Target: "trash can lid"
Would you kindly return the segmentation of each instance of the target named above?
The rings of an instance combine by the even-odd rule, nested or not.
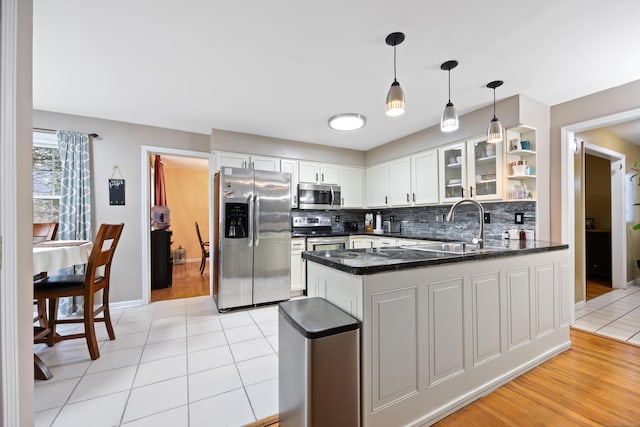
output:
[[[283,302],[279,303],[279,311],[288,322],[290,324],[304,336],[309,339],[315,339],[350,331],[355,330],[359,328],[358,320],[324,299],[317,297]]]

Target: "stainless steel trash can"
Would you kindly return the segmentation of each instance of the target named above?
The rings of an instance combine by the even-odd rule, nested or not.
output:
[[[279,421],[281,426],[333,426],[346,426],[351,427],[360,425],[360,341],[358,320],[322,298],[310,298],[279,303]]]

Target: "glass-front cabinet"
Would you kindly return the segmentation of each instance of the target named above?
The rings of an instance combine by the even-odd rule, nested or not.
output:
[[[444,146],[439,149],[440,179],[440,202],[454,201],[469,195],[466,189],[466,144],[464,141]]]
[[[537,156],[536,129],[528,126],[521,125],[515,127],[506,129],[506,146],[507,188],[505,193],[505,199],[509,200],[530,199],[536,199],[537,195],[537,176],[536,178]]]
[[[494,200],[502,198],[503,193],[502,188],[502,144],[491,144],[486,142],[486,137],[468,140],[467,144],[469,151],[469,184],[471,197],[481,200]]]
[[[490,144],[486,142],[486,138],[479,137],[441,147],[439,151],[440,155],[440,201],[445,202],[451,202],[468,197],[480,200],[496,200],[502,198],[502,144]]]

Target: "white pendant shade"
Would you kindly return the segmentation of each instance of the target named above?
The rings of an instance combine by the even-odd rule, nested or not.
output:
[[[452,102],[448,102],[443,111],[441,119],[441,131],[446,132],[453,132],[459,128],[459,121],[458,114]]]
[[[495,144],[501,142],[503,139],[503,128],[499,120],[494,116],[490,122],[487,132],[487,143]]]
[[[404,114],[405,110],[405,106],[404,93],[401,87],[397,81],[394,81],[391,86],[388,92],[386,102],[386,108],[385,110],[387,115],[394,117]]]

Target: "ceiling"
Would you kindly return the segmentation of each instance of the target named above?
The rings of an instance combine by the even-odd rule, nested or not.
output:
[[[534,0],[522,1],[504,0],[396,1],[362,0],[309,2],[297,0],[254,1],[186,0],[123,0],[101,1],[71,0],[34,0],[34,108],[209,134],[214,128],[341,147],[366,150],[437,124],[447,99],[447,73],[439,69],[442,62],[455,58],[461,64],[451,72],[452,88],[451,99],[461,114],[491,104],[492,94],[485,84],[499,78],[506,83],[496,91],[497,100],[520,93],[551,106],[640,78],[640,57],[637,53],[640,36],[640,2],[636,0]],[[407,112],[396,119],[384,115],[385,95],[393,79],[393,49],[384,42],[386,35],[397,30],[405,33],[407,39],[397,47],[397,77],[405,91]],[[367,125],[361,131],[341,133],[328,129],[327,118],[340,112],[360,112],[367,117]]]

